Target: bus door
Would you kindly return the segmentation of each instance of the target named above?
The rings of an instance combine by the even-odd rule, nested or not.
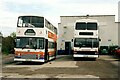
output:
[[[54,55],[56,60],[57,52],[57,44],[55,40],[55,54]]]
[[[45,61],[48,61],[49,60],[48,47],[48,39],[45,39]]]
[[[71,42],[65,42],[65,54],[70,55],[71,53]]]

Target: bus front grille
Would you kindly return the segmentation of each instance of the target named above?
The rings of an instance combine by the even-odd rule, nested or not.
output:
[[[36,54],[22,54],[22,57],[20,58],[27,59],[36,59]]]

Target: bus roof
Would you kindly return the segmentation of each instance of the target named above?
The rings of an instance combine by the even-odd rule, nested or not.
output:
[[[44,16],[40,16],[30,15],[24,15],[22,16],[18,16],[21,17],[42,17]]]
[[[87,22],[85,23],[90,22],[94,22],[98,23],[98,21],[94,19],[78,19],[80,20],[76,20],[76,22]]]

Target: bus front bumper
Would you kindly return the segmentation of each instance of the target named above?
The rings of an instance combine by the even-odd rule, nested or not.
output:
[[[100,56],[98,55],[90,55],[78,54],[74,54],[73,57],[86,57],[90,58],[88,57],[93,58],[98,58]]]
[[[14,61],[24,61],[28,62],[26,61],[30,62],[28,61],[33,62],[45,62],[45,60],[43,59],[24,59],[18,58],[14,58]]]

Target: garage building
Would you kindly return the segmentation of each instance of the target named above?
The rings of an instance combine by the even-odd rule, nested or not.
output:
[[[83,19],[94,19],[98,21],[99,25],[99,36],[101,40],[100,42],[100,46],[113,46],[120,45],[120,44],[117,43],[120,42],[118,39],[119,38],[118,35],[119,31],[117,30],[119,29],[118,26],[118,22],[115,22],[115,15],[87,15],[85,16],[60,16],[60,23],[58,23],[58,40],[57,44],[58,43],[57,47],[58,51],[58,54],[69,54],[71,53],[67,51],[73,50],[72,49],[73,44],[72,41],[74,33],[74,25],[76,20]]]

